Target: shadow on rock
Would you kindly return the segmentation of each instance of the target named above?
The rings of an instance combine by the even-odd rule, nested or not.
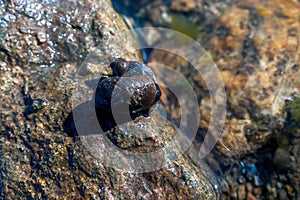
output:
[[[64,131],[68,133],[69,136],[82,136],[96,134],[101,134],[111,129],[116,126],[116,124],[111,113],[111,112],[103,110],[97,110],[96,112],[94,104],[91,100],[87,102],[83,103],[74,108],[70,114],[69,114],[64,122],[63,127],[64,127]]]
[[[137,113],[118,113],[117,119],[116,121],[114,117],[111,110],[106,108],[99,109],[99,107],[95,109],[95,105],[93,101],[89,101],[79,105],[73,109],[71,113],[68,115],[63,124],[64,130],[68,135],[73,137],[76,136],[83,136],[97,134],[101,134],[114,128],[118,124],[122,124],[130,121],[134,119],[139,116],[143,116],[145,117],[149,116],[149,110],[145,110],[141,112]]]

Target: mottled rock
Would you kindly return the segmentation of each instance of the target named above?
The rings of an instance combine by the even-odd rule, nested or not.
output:
[[[299,192],[299,183],[299,159],[295,155],[299,155],[298,125],[300,84],[299,79],[300,71],[298,70],[299,54],[298,42],[299,38],[299,2],[293,1],[279,0],[275,5],[270,2],[254,1],[241,1],[237,2],[229,1],[221,5],[216,2],[206,1],[205,6],[198,4],[201,8],[188,14],[189,20],[198,19],[194,15],[200,16],[206,19],[200,25],[202,30],[197,33],[198,39],[209,53],[218,66],[227,94],[227,114],[219,144],[215,150],[215,158],[219,161],[221,166],[226,166],[224,174],[233,176],[231,171],[225,171],[231,168],[234,162],[227,161],[228,157],[234,160],[243,158],[251,160],[260,170],[256,176],[251,175],[252,181],[248,180],[254,186],[255,184],[263,190],[267,181],[282,181],[276,176],[281,166],[285,169],[285,173],[290,170],[291,176],[284,181],[293,182],[293,186]],[[190,64],[180,57],[160,50],[154,50],[149,57],[149,62],[162,63],[180,72],[184,77],[188,79],[196,94],[200,103],[199,111],[201,116],[197,139],[202,142],[211,121],[212,101],[204,80],[194,69]],[[175,122],[179,123],[181,114],[178,103],[171,92],[164,88],[162,100],[167,107],[167,112]],[[285,149],[285,156],[277,156],[275,169],[273,156],[280,153],[275,152],[279,149]],[[276,198],[276,194],[267,195],[263,193],[262,197]],[[253,181],[253,177],[257,177],[262,183]],[[166,10],[165,16],[171,16],[170,11]],[[161,43],[167,43],[172,41],[160,41],[156,38]],[[291,199],[298,193],[293,192]],[[155,26],[160,22],[153,22]],[[195,57],[199,56],[195,51]],[[263,176],[267,173],[271,176]],[[229,185],[234,184],[229,181]],[[224,191],[229,191],[225,187]]]
[[[233,142],[247,148],[257,148],[270,138],[271,133],[274,128],[282,126],[281,119],[285,116],[283,111],[285,100],[292,97],[293,93],[299,93],[299,82],[296,77],[300,72],[293,70],[294,64],[300,61],[296,55],[298,50],[292,41],[299,35],[296,28],[292,28],[300,25],[295,15],[288,15],[284,18],[279,15],[270,15],[272,9],[274,11],[278,8],[268,4],[261,4],[259,1],[249,4],[242,2],[240,7],[234,7],[224,14],[218,21],[216,27],[225,27],[228,31],[228,35],[224,38],[215,37],[210,42],[216,53],[220,56],[217,63],[221,71],[223,79],[228,90],[228,101],[234,118],[241,122],[246,121],[250,122],[249,125],[243,128],[244,123],[240,123],[242,137],[246,137],[242,145],[239,141]],[[279,12],[285,12],[298,13],[299,7],[290,2],[282,1],[277,2],[282,6]],[[224,139],[228,137],[231,140],[236,140],[234,130],[230,125],[234,123],[229,122],[229,127],[228,132],[224,135]],[[252,136],[248,137],[247,131],[252,132]],[[285,26],[282,24],[290,24]],[[279,26],[283,28],[275,28]]]
[[[117,45],[122,44],[129,38],[120,38],[114,35],[127,29],[121,17],[112,10],[109,1],[96,1],[82,0],[80,1],[43,1],[43,3],[35,1],[0,1],[0,36],[0,66],[1,102],[0,169],[1,173],[0,190],[1,198],[14,199],[22,198],[33,199],[56,199],[60,198],[73,199],[170,199],[178,198],[186,199],[215,199],[215,193],[209,181],[187,155],[183,155],[175,149],[174,153],[179,159],[170,159],[165,167],[156,171],[145,173],[129,172],[106,165],[94,155],[84,145],[84,141],[90,137],[71,137],[65,132],[63,124],[73,108],[72,102],[86,98],[90,100],[94,91],[87,86],[82,80],[95,74],[110,74],[107,65],[111,56],[118,57],[123,57],[129,60],[139,60],[139,53],[127,46]],[[153,129],[147,130],[156,137],[145,141],[136,139],[129,140],[118,138],[117,142],[121,147],[132,148],[137,151],[152,150],[162,145],[176,134],[174,126],[170,124],[156,133],[158,129],[152,119],[143,118],[126,126],[128,131],[133,130],[132,126],[141,127],[147,120]],[[77,99],[73,96],[75,91],[81,91],[82,96]],[[87,109],[82,118],[91,116]],[[88,54],[90,59],[88,63],[83,62]],[[113,135],[123,132],[115,129]],[[87,68],[85,64],[93,67]],[[114,39],[109,41],[110,36]]]

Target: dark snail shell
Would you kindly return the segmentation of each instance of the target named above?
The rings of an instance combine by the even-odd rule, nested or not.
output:
[[[96,92],[95,98],[95,102],[96,108],[109,109],[112,107],[116,107],[117,108],[122,106],[122,104],[128,104],[130,112],[136,112],[150,108],[160,97],[160,92],[161,91],[157,92],[156,85],[153,81],[149,76],[138,75],[133,77],[113,77],[102,80],[98,86]]]
[[[122,58],[118,58],[113,60],[110,66],[112,68],[114,77],[103,77],[98,83],[95,94],[95,104],[96,110],[101,111],[111,112],[111,108],[119,109],[120,113],[128,113],[128,109],[129,107],[129,112],[132,118],[141,114],[141,115],[148,114],[150,107],[154,105],[159,99],[161,95],[161,92],[157,84],[153,73],[150,68],[143,64],[135,61],[128,62]]]
[[[155,76],[153,72],[148,66],[137,61],[127,61],[121,58],[114,58],[110,65],[113,71],[113,75],[116,76],[120,77],[122,76],[131,77],[137,75],[143,75],[150,76],[156,83],[156,79]]]
[[[116,58],[111,62],[110,67],[111,67],[113,71],[113,75],[115,76],[119,76],[119,77],[126,73],[129,69],[129,66],[127,61],[121,58]]]

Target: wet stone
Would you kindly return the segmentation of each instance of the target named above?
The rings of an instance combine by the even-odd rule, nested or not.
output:
[[[278,189],[278,198],[279,200],[283,200],[287,199],[287,193],[284,189],[280,189],[279,191]]]
[[[168,162],[163,168],[145,173],[133,170],[129,172],[104,163],[87,148],[99,141],[91,137],[93,127],[86,123],[83,129],[91,131],[88,136],[69,135],[63,124],[74,110],[73,101],[80,100],[90,101],[93,97],[94,91],[85,83],[84,79],[97,73],[108,76],[111,72],[108,66],[110,57],[123,57],[127,60],[141,60],[137,52],[129,53],[121,44],[129,38],[116,38],[113,34],[128,29],[122,19],[112,8],[110,1],[100,1],[81,0],[75,1],[45,1],[41,3],[34,1],[0,1],[0,59],[1,111],[0,160],[0,193],[1,199],[17,199],[21,198],[36,199],[134,199],[138,198],[157,199],[175,198],[188,199],[216,199],[215,192],[211,183],[203,174],[200,168],[194,164],[189,156],[181,153],[174,148],[166,158]],[[159,149],[173,139],[177,132],[174,126],[170,122],[164,127],[158,126],[155,120],[165,122],[159,117],[145,117],[139,116],[136,120],[107,132],[96,132],[98,138],[107,135],[106,141],[110,139],[122,148],[137,152],[147,152]],[[78,74],[79,69],[87,55],[91,55],[92,64],[100,66],[95,68],[91,67],[86,73]],[[126,156],[119,155],[120,159],[114,159],[113,151],[104,158],[118,163],[123,162],[125,167],[132,167],[132,163],[127,161]],[[82,110],[79,122],[85,122],[92,118],[92,109]],[[115,44],[108,42],[108,37],[114,37]],[[81,97],[73,96],[75,91],[80,91]],[[148,138],[138,137],[142,131]],[[72,133],[77,127],[69,127]],[[94,148],[98,153],[104,149]],[[85,141],[89,141],[88,145],[84,145]]]
[[[275,167],[279,168],[278,169],[278,170],[283,171],[287,170],[292,168],[291,161],[291,159],[288,151],[284,149],[280,148],[279,148],[277,149],[276,149],[273,160]]]

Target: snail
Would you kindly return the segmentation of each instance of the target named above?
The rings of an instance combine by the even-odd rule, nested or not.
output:
[[[114,58],[110,64],[110,66],[113,72],[113,76],[106,76],[101,78],[98,83],[96,89],[94,98],[95,102],[95,107],[97,111],[111,113],[112,108],[118,110],[118,115],[124,115],[128,114],[128,109],[132,120],[138,116],[148,116],[151,107],[155,105],[159,100],[161,95],[161,91],[158,85],[154,74],[150,68],[144,64],[136,61],[127,61],[121,58]],[[121,108],[126,108],[125,110]]]
[[[67,117],[63,125],[65,130],[69,135],[74,136],[78,135],[77,128],[80,128],[81,135],[87,135],[98,130],[96,124],[100,124],[102,131],[106,132],[116,126],[117,124],[112,111],[113,109],[117,111],[118,117],[118,123],[124,123],[134,119],[140,116],[149,116],[150,111],[159,100],[161,95],[161,91],[158,85],[152,70],[146,65],[136,61],[127,61],[121,58],[113,58],[110,66],[113,72],[111,76],[102,76],[98,82],[94,95],[93,101],[88,101],[81,104],[76,107],[72,111]],[[93,115],[89,115],[92,110],[96,111],[97,120],[93,120]],[[74,112],[75,114],[80,117],[76,123],[73,117]],[[80,124],[88,124],[88,126],[81,127]]]

